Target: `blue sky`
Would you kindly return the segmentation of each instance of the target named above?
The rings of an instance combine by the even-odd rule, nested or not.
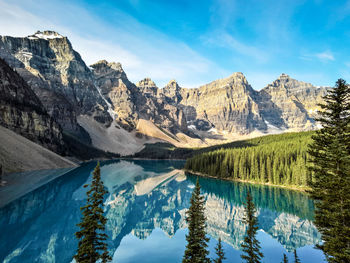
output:
[[[176,79],[182,87],[195,87],[219,78],[227,77],[234,72],[243,72],[254,89],[260,89],[277,78],[282,73],[287,73],[292,77],[315,85],[330,86],[340,77],[350,81],[350,1],[334,0],[285,1],[259,0],[215,0],[187,1],[181,0],[171,1],[149,0],[79,1],[55,0],[0,0],[0,35],[26,36],[38,30],[48,29],[57,31],[70,39],[75,49],[80,53],[88,65],[100,59],[121,62],[130,80],[135,82],[145,77],[151,77],[160,88],[172,79]]]

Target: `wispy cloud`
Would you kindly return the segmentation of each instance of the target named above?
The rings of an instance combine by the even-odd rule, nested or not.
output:
[[[322,62],[334,61],[335,59],[335,58],[332,52],[328,50],[322,52],[310,54],[304,54],[300,56],[300,59],[307,60],[307,61],[311,61],[316,59]]]
[[[231,35],[225,32],[212,32],[202,37],[203,41],[210,45],[230,49],[241,55],[243,55],[252,58],[259,63],[264,63],[268,61],[269,57],[268,53],[267,53],[262,49],[258,47],[244,43],[238,40]]]
[[[333,61],[335,60],[334,55],[329,51],[325,51],[320,53],[315,54],[316,57],[320,60],[329,61],[327,60]]]

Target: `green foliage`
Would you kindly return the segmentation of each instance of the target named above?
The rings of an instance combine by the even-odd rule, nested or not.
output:
[[[242,146],[238,146],[234,148],[224,148],[196,155],[186,161],[185,169],[206,174],[210,176],[226,179],[231,179],[273,184],[278,185],[297,186],[308,187],[311,180],[311,177],[307,170],[306,166],[308,158],[307,150],[307,146],[311,141],[311,135],[315,132],[302,132],[300,133],[289,133],[278,135],[267,136],[253,139],[248,141]]]
[[[108,236],[104,233],[107,220],[103,214],[103,196],[107,193],[104,188],[100,173],[100,164],[98,163],[93,173],[93,179],[90,188],[87,192],[87,204],[81,208],[83,216],[82,221],[76,225],[80,227],[80,231],[74,233],[79,241],[77,254],[74,257],[78,263],[92,263],[99,260],[103,263],[110,261],[111,258],[108,254],[106,240]]]
[[[316,210],[315,215],[315,223],[322,236],[323,244],[318,246],[325,254],[328,262],[350,262],[350,89],[344,80],[340,79],[336,83],[335,88],[331,89],[324,98],[325,104],[320,105],[323,109],[318,120],[322,124],[323,128],[317,132],[312,138],[313,140],[309,148],[309,153],[311,157],[311,164],[310,169],[314,175],[312,186],[311,196],[315,199]]]
[[[260,251],[260,242],[256,238],[258,227],[258,221],[256,215],[255,217],[256,209],[254,204],[251,195],[249,191],[247,194],[245,206],[245,216],[243,222],[248,225],[247,232],[242,245],[242,251],[245,253],[241,257],[243,260],[249,263],[259,263],[263,257],[263,255]]]
[[[287,254],[283,254],[283,262],[281,263],[288,263],[288,259],[286,255]]]
[[[187,243],[185,252],[183,258],[182,263],[208,263],[211,261],[208,257],[209,252],[207,249],[207,243],[209,239],[206,235],[206,219],[204,213],[205,207],[205,202],[204,197],[200,195],[200,187],[198,179],[197,180],[196,185],[191,198],[189,211],[188,209],[187,214],[186,220],[188,224],[188,228],[189,232],[186,236]]]
[[[296,250],[294,250],[294,263],[301,263],[301,262],[297,254]]]
[[[212,261],[215,263],[222,263],[226,258],[222,247],[221,238],[219,238],[217,245],[215,248],[216,253],[217,257],[217,258]]]

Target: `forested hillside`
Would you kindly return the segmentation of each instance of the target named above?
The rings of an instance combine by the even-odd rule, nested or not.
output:
[[[186,161],[185,169],[195,172],[206,174],[213,177],[273,184],[274,185],[282,185],[302,187],[308,187],[311,179],[311,175],[307,170],[307,151],[308,145],[311,141],[311,136],[314,132],[302,132],[300,133],[288,133],[277,135],[273,135],[247,140],[245,144],[234,146],[231,148],[223,148],[199,154],[194,156]]]

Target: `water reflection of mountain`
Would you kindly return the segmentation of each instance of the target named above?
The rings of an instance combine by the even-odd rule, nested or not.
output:
[[[102,166],[102,176],[109,193],[105,201],[108,220],[107,228],[111,239],[109,246],[114,252],[119,245],[123,237],[131,233],[142,239],[147,238],[154,228],[161,228],[167,235],[172,236],[178,229],[186,227],[185,218],[185,213],[192,191],[195,178],[191,176],[187,178],[182,172],[173,168],[179,168],[182,164],[178,162],[156,161],[121,161],[117,162],[105,162]],[[70,262],[77,246],[74,233],[77,229],[75,225],[79,220],[80,216],[79,207],[84,204],[86,189],[82,187],[89,179],[89,175],[95,164],[90,163],[38,189],[0,210],[0,243],[5,245],[0,246],[0,261],[11,262]],[[242,201],[248,188],[253,194],[254,200],[258,207],[258,215],[260,228],[275,238],[289,250],[309,244],[316,244],[319,240],[319,235],[311,221],[313,208],[312,203],[303,194],[285,190],[224,182],[209,179],[201,178],[200,182],[207,201],[208,233],[213,237],[220,237],[237,248],[242,240],[245,233],[245,227],[241,222],[243,215]]]

